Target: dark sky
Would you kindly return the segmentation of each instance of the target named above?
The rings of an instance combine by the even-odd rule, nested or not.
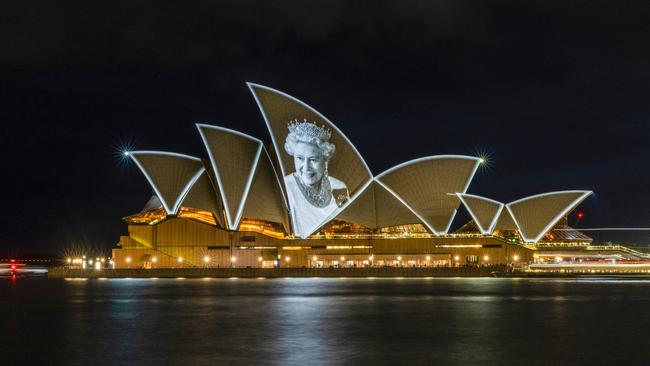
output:
[[[3,170],[0,222],[0,252],[54,251],[76,244],[110,249],[127,230],[120,218],[140,210],[151,194],[146,181],[133,164],[121,164],[116,152],[125,144],[134,149],[167,150],[204,157],[205,153],[193,123],[203,122],[221,125],[270,140],[260,114],[245,84],[247,80],[282,90],[305,101],[332,120],[352,140],[375,174],[407,160],[432,154],[490,154],[490,168],[479,171],[468,192],[507,202],[532,194],[563,189],[593,189],[596,194],[582,205],[585,217],[578,227],[650,227],[650,7],[647,2],[547,1],[265,1],[202,1],[164,2],[116,1],[14,1],[0,6],[0,148]],[[650,232],[593,234],[596,239],[625,241],[642,245],[650,244]]]

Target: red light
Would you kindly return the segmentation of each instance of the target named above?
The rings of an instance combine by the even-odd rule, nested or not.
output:
[[[582,214],[584,213],[580,212],[577,214],[578,219],[582,219],[584,215]]]
[[[17,266],[13,265],[11,267],[12,270],[16,269],[16,267]]]

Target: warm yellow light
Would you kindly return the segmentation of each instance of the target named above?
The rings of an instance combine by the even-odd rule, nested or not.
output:
[[[519,260],[519,256],[518,255],[514,255],[513,258],[513,259],[515,262]]]
[[[234,256],[230,258],[230,261],[234,263],[235,261],[236,263],[236,256],[235,258]]]
[[[92,265],[93,264],[93,260],[88,260],[88,264]]]
[[[67,258],[67,262],[70,263],[72,262],[71,258]]]
[[[488,261],[489,260],[489,256],[485,255],[483,258],[484,261]]]
[[[460,257],[457,255],[455,255],[454,258],[455,261],[459,261]]]
[[[285,257],[285,259],[288,263],[290,261],[290,257],[286,256],[288,257]]]
[[[258,262],[262,262],[263,260],[263,258],[262,257],[258,257]]]
[[[101,268],[101,263],[98,261],[96,261],[95,264],[95,268],[96,270],[100,270]]]
[[[184,259],[183,259],[182,255],[181,257],[178,257],[177,261],[180,263],[182,263]]]
[[[101,258],[101,262],[104,263],[105,262],[105,258]]]
[[[432,259],[431,258],[430,256],[426,256],[426,260],[428,261]]]
[[[370,259],[371,261],[374,259],[374,255],[370,255],[369,257],[369,261]]]
[[[344,255],[343,257],[342,255],[340,258],[341,261],[344,261],[345,259]]]
[[[317,261],[318,258],[315,256],[313,257],[313,261]]]
[[[401,261],[402,259],[401,255],[400,257],[399,255],[397,258],[398,261]]]
[[[154,264],[155,263],[157,262],[157,258],[156,257],[152,257],[151,260]]]
[[[205,256],[203,259],[205,263],[206,261],[206,263],[210,261],[210,257],[209,256]]]
[[[127,263],[130,263],[131,262],[131,258],[130,257],[126,257],[126,259],[125,259]]]

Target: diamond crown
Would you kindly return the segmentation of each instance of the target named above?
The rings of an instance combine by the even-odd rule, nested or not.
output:
[[[323,141],[328,141],[331,137],[331,131],[324,126],[319,126],[312,122],[303,119],[303,122],[299,122],[296,118],[295,120],[289,122],[288,129],[290,134],[295,134],[307,136],[309,139],[314,138],[319,139]]]

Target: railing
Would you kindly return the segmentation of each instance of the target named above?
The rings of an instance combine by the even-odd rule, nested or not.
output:
[[[616,250],[629,254],[638,256],[643,258],[647,258],[650,259],[650,254],[645,253],[620,245],[597,245],[595,246],[590,246],[585,249],[590,250]]]

